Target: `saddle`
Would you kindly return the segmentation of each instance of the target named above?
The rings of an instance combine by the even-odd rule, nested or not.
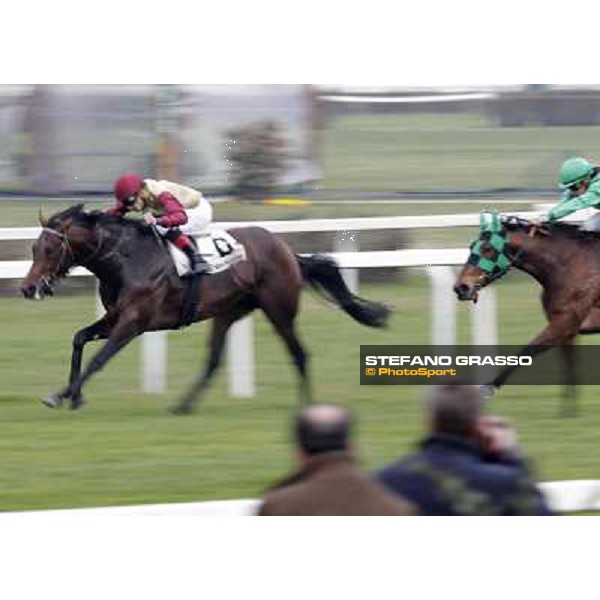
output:
[[[246,259],[246,252],[244,246],[224,230],[212,230],[198,236],[190,236],[196,245],[197,253],[202,255],[209,267],[203,275],[209,275],[227,270],[233,265]],[[170,253],[178,274],[181,277],[185,288],[184,297],[180,318],[179,329],[191,324],[196,318],[199,293],[200,275],[194,275],[190,277],[191,269],[188,257],[169,241],[168,245]]]
[[[197,251],[204,259],[209,267],[205,274],[212,274],[228,270],[232,265],[247,259],[245,247],[224,230],[215,229],[197,236],[190,236],[196,245]],[[189,276],[191,270],[188,258],[182,251],[169,242],[168,247],[179,277]]]

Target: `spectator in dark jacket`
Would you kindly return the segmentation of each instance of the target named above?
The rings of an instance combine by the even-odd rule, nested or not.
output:
[[[285,479],[266,495],[258,514],[266,516],[301,515],[410,515],[416,512],[414,507],[397,496],[388,492],[379,484],[366,477],[354,466],[353,453],[350,446],[351,419],[349,414],[344,408],[331,405],[315,405],[301,410],[295,421],[295,436],[297,444],[297,459],[300,465],[300,471]]]
[[[515,432],[504,418],[482,416],[483,399],[477,386],[446,385],[434,388],[426,399],[427,418],[430,435],[420,443],[420,450],[379,472],[376,479],[388,488],[417,505],[423,515],[545,515],[551,513],[547,505],[518,446]]]

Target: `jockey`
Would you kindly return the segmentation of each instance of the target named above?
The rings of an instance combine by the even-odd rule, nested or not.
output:
[[[550,211],[548,218],[550,222],[554,222],[579,210],[592,207],[600,210],[600,168],[594,165],[584,158],[576,157],[567,159],[562,165],[559,174],[559,185],[565,191],[559,204]],[[582,228],[586,230],[600,230],[600,214],[596,214],[586,221]]]
[[[150,226],[156,224],[158,232],[184,252],[189,259],[193,273],[200,274],[207,270],[208,266],[202,256],[196,252],[195,246],[188,235],[196,235],[202,233],[212,220],[212,207],[199,191],[182,185],[162,180],[143,179],[139,174],[126,173],[117,180],[114,186],[114,194],[117,201],[116,205],[106,210],[106,214],[122,216],[129,212],[143,212],[143,222]]]

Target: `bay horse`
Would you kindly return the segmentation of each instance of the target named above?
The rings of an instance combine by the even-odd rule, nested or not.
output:
[[[470,246],[470,256],[457,278],[454,289],[459,300],[477,302],[480,291],[488,285],[504,276],[513,267],[531,275],[542,287],[541,303],[548,322],[546,327],[521,350],[521,354],[535,356],[557,345],[562,353],[566,369],[566,385],[562,409],[563,415],[576,415],[576,386],[574,349],[573,344],[577,335],[600,333],[600,233],[582,230],[576,225],[567,223],[539,224],[517,217],[494,214],[486,224],[483,214],[480,235]],[[488,395],[501,388],[517,366],[503,369],[483,391]]]
[[[70,399],[70,407],[77,410],[83,403],[82,389],[87,380],[138,335],[148,331],[176,329],[180,326],[188,285],[177,273],[169,252],[161,238],[138,222],[97,212],[86,212],[82,203],[54,215],[48,221],[40,214],[41,233],[33,247],[33,263],[22,284],[21,290],[26,299],[41,298],[52,293],[55,280],[65,276],[76,265],[85,267],[99,279],[100,296],[107,313],[96,322],[77,331],[73,337],[70,373],[66,388],[42,401],[51,408],[60,407],[65,399]],[[227,332],[233,323],[260,307],[287,347],[299,375],[301,400],[310,402],[311,394],[307,365],[308,357],[295,331],[294,321],[298,311],[299,295],[304,283],[308,282],[324,296],[334,302],[359,323],[373,327],[384,327],[391,311],[383,304],[364,300],[351,293],[343,281],[335,261],[323,255],[300,256],[294,253],[284,242],[260,226],[231,229],[230,234],[246,248],[246,258],[222,272],[201,276],[197,290],[199,300],[191,320],[195,322],[212,319],[209,359],[187,393],[171,410],[177,414],[189,413],[206,388],[219,365]],[[85,344],[93,340],[107,340],[82,372],[82,355]]]

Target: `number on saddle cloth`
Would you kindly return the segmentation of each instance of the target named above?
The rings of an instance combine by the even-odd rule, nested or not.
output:
[[[244,246],[229,234],[225,231],[219,231],[213,230],[210,234],[206,234],[198,236],[194,236],[194,241],[197,251],[203,258],[209,266],[209,270],[206,274],[213,274],[226,270],[239,261],[246,260],[246,254]],[[180,276],[185,276],[189,271],[189,262],[187,257],[182,256],[182,253],[170,244],[170,250],[175,265]]]
[[[215,237],[212,241],[217,251],[221,257],[229,256],[234,250],[230,243],[224,238],[220,237]]]

